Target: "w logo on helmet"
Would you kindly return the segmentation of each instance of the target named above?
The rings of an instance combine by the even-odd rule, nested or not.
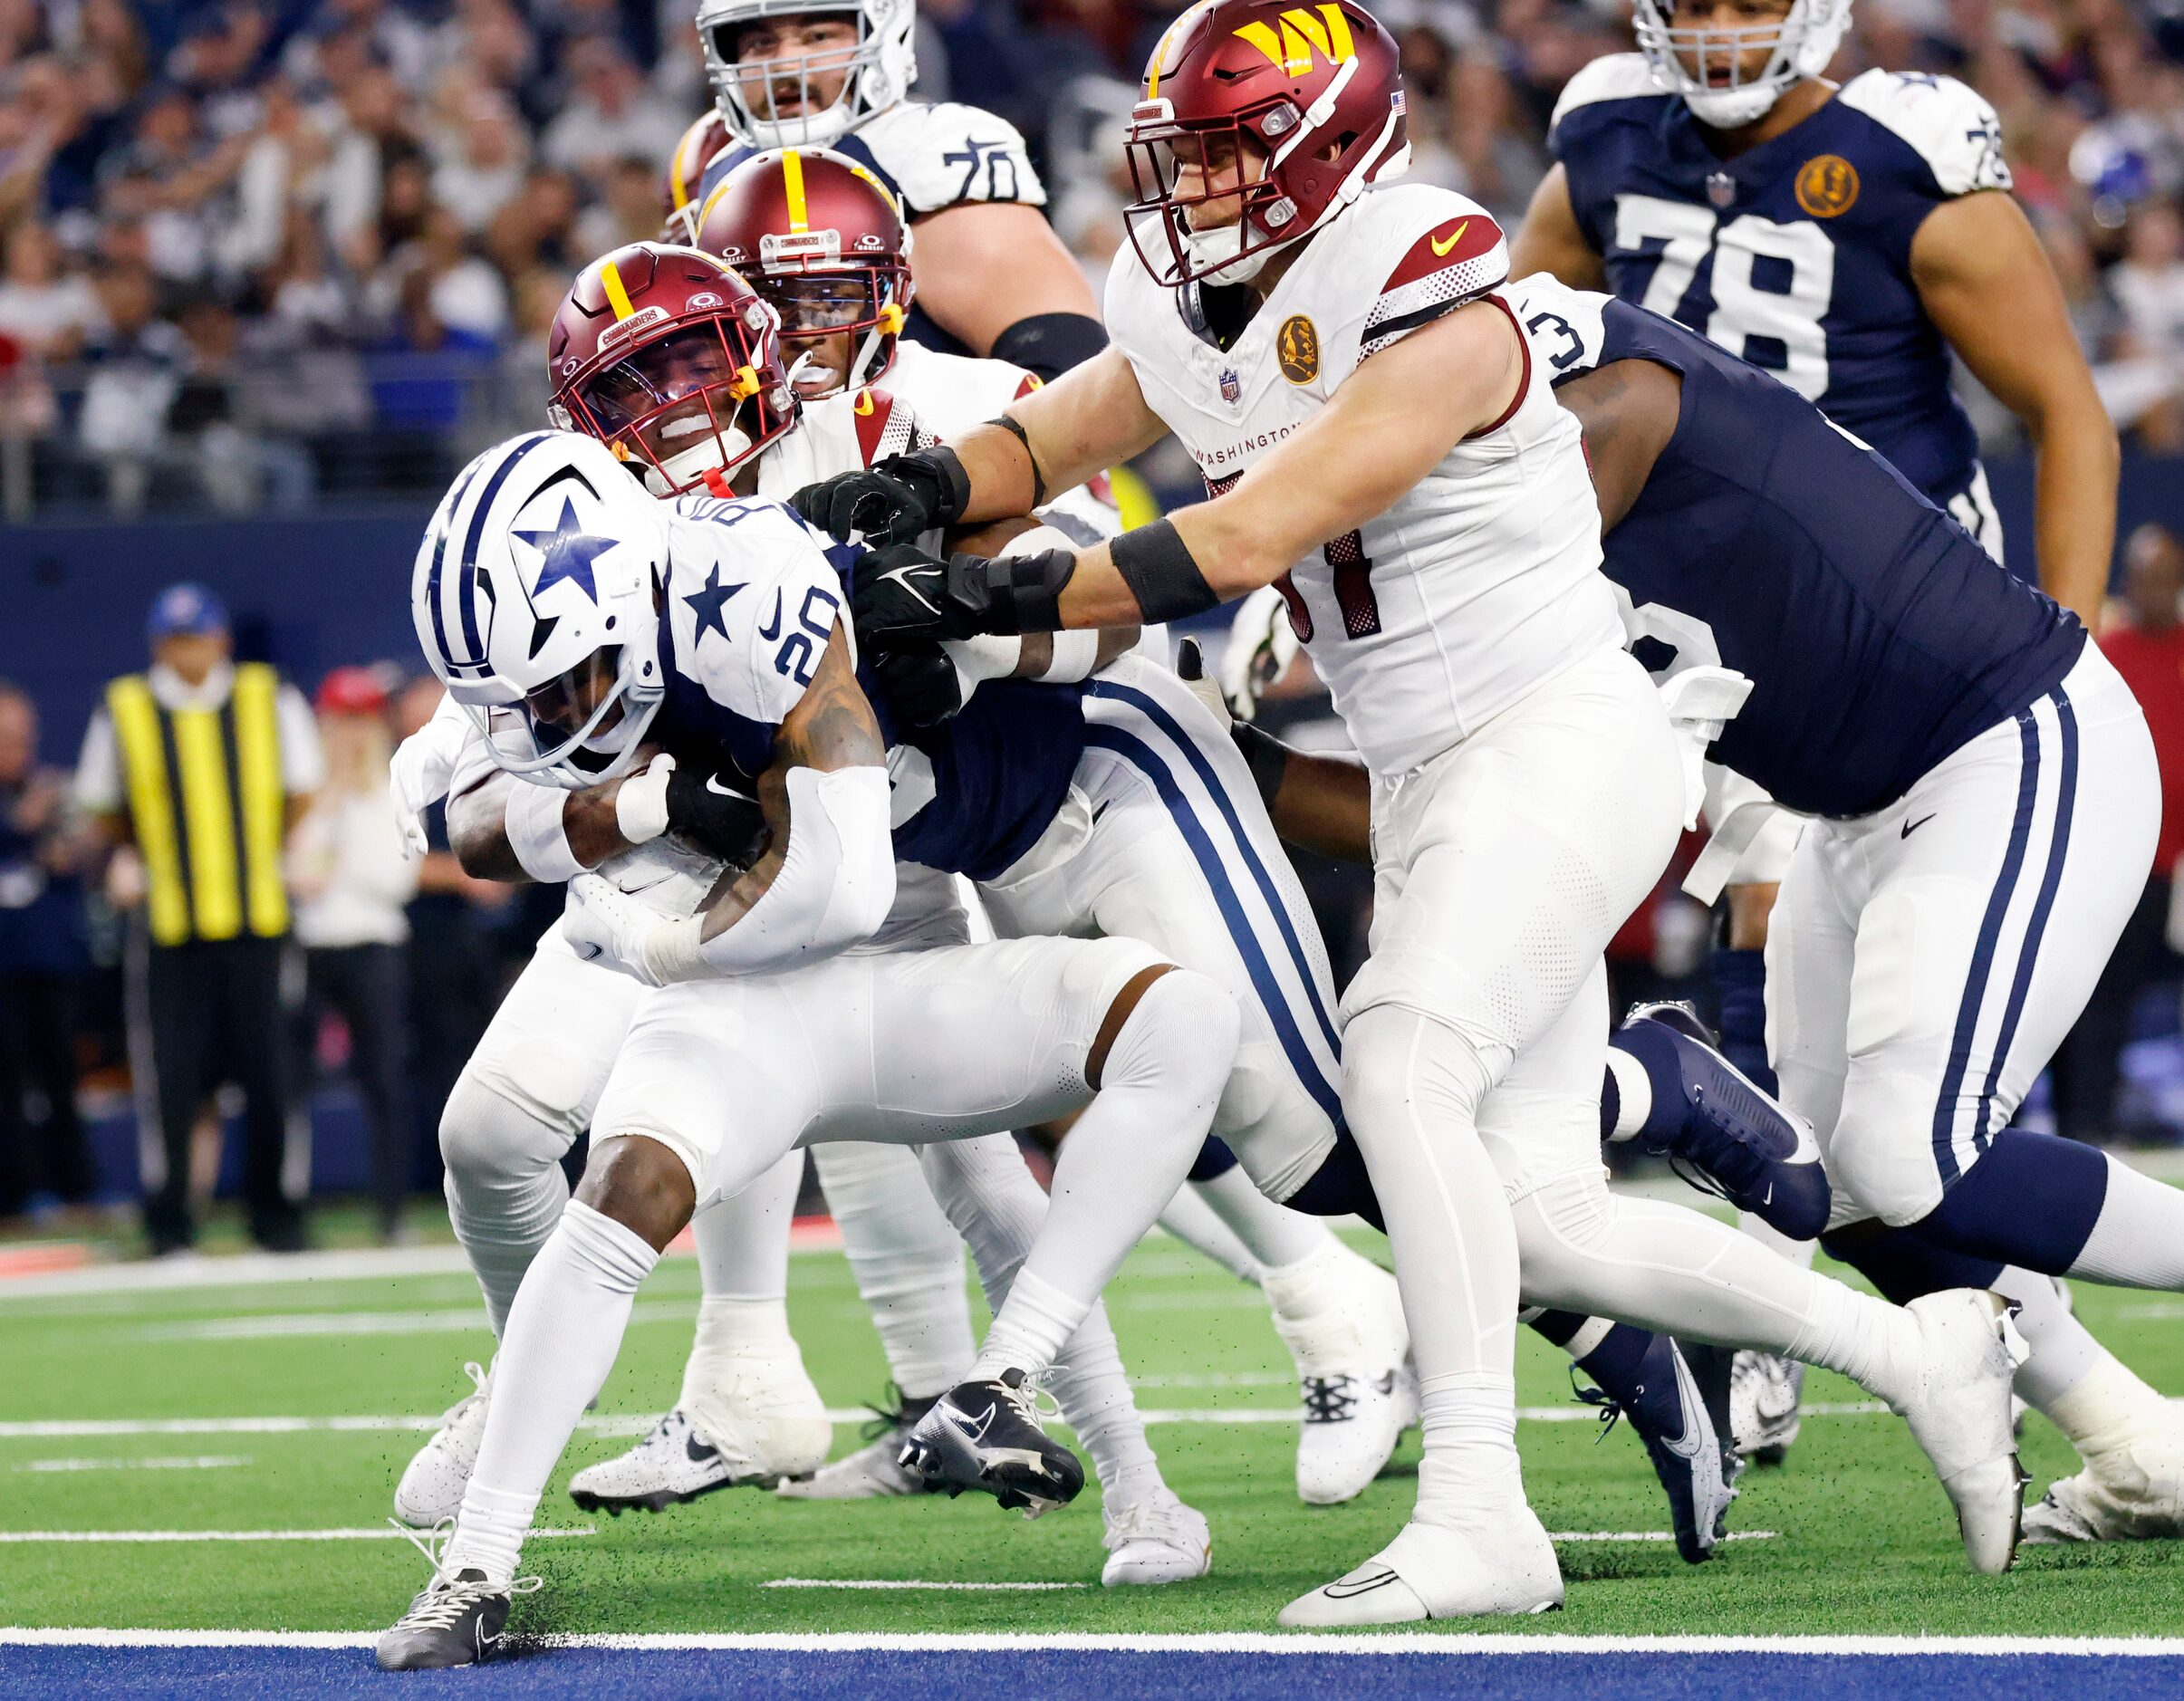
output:
[[[1323,4],[1314,9],[1291,8],[1281,13],[1278,28],[1257,19],[1237,27],[1234,34],[1257,47],[1276,68],[1292,77],[1304,76],[1313,70],[1313,51],[1331,63],[1340,63],[1356,57],[1350,26],[1339,5]]]

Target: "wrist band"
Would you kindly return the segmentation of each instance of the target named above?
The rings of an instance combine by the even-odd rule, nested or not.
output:
[[[563,823],[563,809],[569,793],[558,788],[520,782],[511,787],[504,812],[504,826],[511,848],[521,868],[534,880],[545,885],[570,881],[584,870],[569,844]]]
[[[642,966],[654,985],[664,985],[702,977],[707,974],[700,954],[704,918],[702,914],[656,925],[643,935],[640,945]]]
[[[1097,666],[1101,635],[1096,629],[1057,630],[1053,635],[1052,658],[1047,668],[1036,677],[1042,682],[1064,684],[1080,682],[1089,677]]]
[[[1139,603],[1145,624],[1158,624],[1179,620],[1216,608],[1219,601],[1171,521],[1164,520],[1121,533],[1110,543],[1111,560]]]

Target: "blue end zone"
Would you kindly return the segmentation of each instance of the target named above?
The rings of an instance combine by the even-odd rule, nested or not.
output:
[[[302,1694],[567,1697],[578,1701],[642,1696],[794,1696],[798,1701],[858,1701],[884,1694],[928,1698],[1036,1695],[1044,1701],[1111,1701],[1178,1696],[1199,1701],[1327,1695],[1352,1701],[1461,1695],[1467,1701],[1717,1701],[1770,1693],[1808,1701],[1862,1701],[1879,1694],[1916,1695],[1923,1701],[2007,1701],[2068,1695],[2072,1701],[2123,1701],[2184,1690],[2184,1656],[2164,1656],[1612,1652],[1417,1655],[1146,1652],[1061,1648],[969,1652],[554,1649],[457,1672],[380,1674],[362,1648],[11,1647],[0,1647],[0,1696],[260,1696],[283,1701]]]

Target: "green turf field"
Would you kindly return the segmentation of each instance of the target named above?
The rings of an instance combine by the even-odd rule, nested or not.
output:
[[[390,1427],[82,1432],[94,1424],[224,1418],[381,1419],[432,1414],[467,1388],[457,1367],[491,1349],[467,1276],[445,1274],[0,1300],[0,1619],[17,1626],[363,1630],[389,1623],[423,1578],[422,1562],[398,1539],[111,1543],[16,1539],[25,1533],[367,1530],[384,1522],[392,1482],[422,1432]],[[597,1520],[594,1534],[532,1542],[524,1558],[549,1587],[518,1606],[520,1628],[557,1631],[973,1630],[1185,1631],[1269,1629],[1283,1602],[1373,1552],[1401,1523],[1412,1495],[1415,1442],[1367,1495],[1347,1507],[1307,1510],[1293,1496],[1291,1423],[1236,1420],[1291,1405],[1287,1362],[1256,1295],[1174,1242],[1156,1238],[1136,1254],[1109,1300],[1144,1408],[1217,1421],[1159,1420],[1152,1434],[1172,1484],[1212,1520],[1215,1575],[1165,1590],[1102,1590],[1094,1495],[1031,1525],[977,1498],[815,1506],[736,1490],[664,1515]],[[1571,1632],[2160,1634],[2184,1619],[2184,1553],[2170,1544],[2098,1551],[2026,1550],[2014,1576],[1984,1581],[1964,1569],[1946,1503],[1900,1423],[1882,1414],[1814,1415],[1785,1470],[1748,1473],[1731,1525],[1756,1533],[1706,1567],[1685,1568],[1666,1542],[1573,1542],[1562,1545],[1570,1610],[1521,1628]],[[1529,1420],[1519,1427],[1529,1489],[1552,1531],[1612,1533],[1665,1530],[1658,1492],[1635,1439],[1592,1424]],[[541,1521],[558,1529],[592,1526],[560,1493],[570,1471],[627,1443],[598,1427],[650,1418],[675,1394],[698,1279],[694,1260],[667,1261],[647,1287],[597,1416],[563,1461]],[[791,1311],[815,1379],[831,1404],[849,1408],[879,1393],[884,1378],[877,1342],[838,1253],[794,1259]],[[2183,1300],[2080,1288],[2078,1306],[2098,1333],[2166,1391],[2184,1391]],[[970,1592],[766,1587],[785,1579],[1064,1583],[1068,1590]],[[1520,1350],[1520,1399],[1528,1408],[1568,1405],[1562,1362],[1527,1334]],[[2061,1440],[2035,1418],[2025,1436],[2034,1496],[2070,1463]],[[1807,1399],[1847,1404],[1857,1391],[1815,1372]]]

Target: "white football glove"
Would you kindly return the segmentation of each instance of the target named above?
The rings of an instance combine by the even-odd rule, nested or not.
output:
[[[1179,641],[1176,666],[1176,672],[1226,731],[1235,718],[1219,684],[1206,675],[1202,649],[1196,639],[1185,638]]]
[[[390,794],[406,855],[421,858],[429,849],[422,817],[425,811],[446,797],[470,731],[470,724],[458,710],[449,713],[447,703],[425,726],[402,741],[390,761]]]
[[[655,756],[644,770],[623,780],[616,796],[617,827],[622,838],[632,846],[647,843],[666,832],[669,817],[668,791],[677,765],[675,756],[664,753]]]
[[[662,984],[649,966],[647,945],[652,932],[669,924],[660,913],[596,873],[586,872],[568,882],[563,936],[580,957],[616,969],[651,987]]]
[[[1234,719],[1247,723],[1255,719],[1261,695],[1285,673],[1300,647],[1288,616],[1286,601],[1276,588],[1269,584],[1240,601],[1223,653],[1218,684]]]

